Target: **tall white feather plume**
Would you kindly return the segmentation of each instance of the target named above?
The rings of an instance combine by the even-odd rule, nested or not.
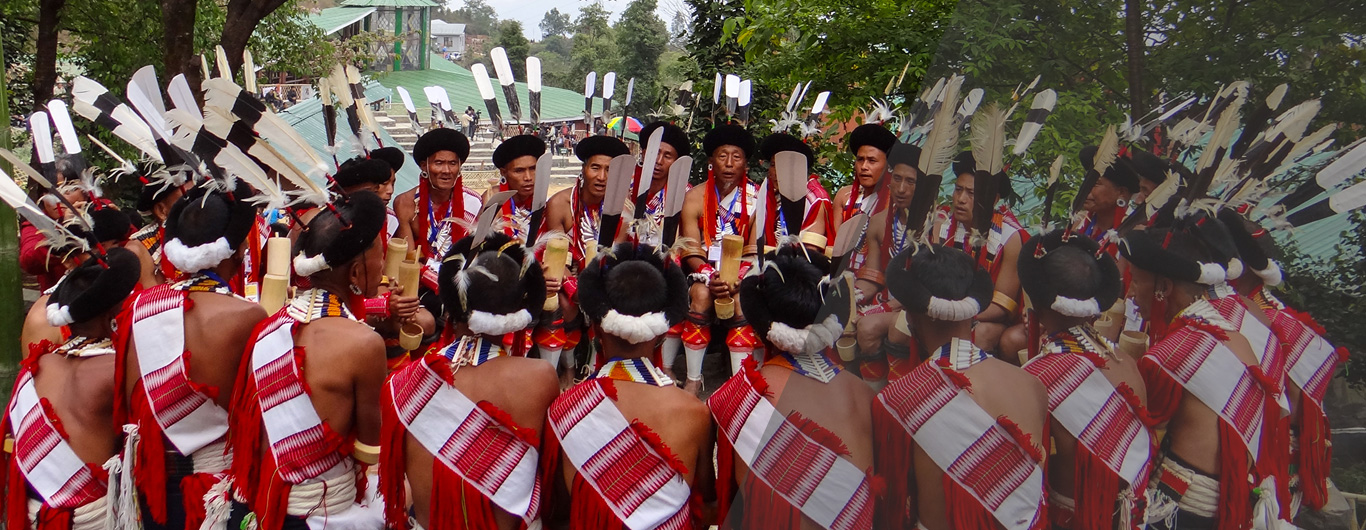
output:
[[[1116,127],[1112,125],[1106,128],[1106,131],[1101,141],[1098,145],[1093,160],[1093,167],[1100,175],[1104,175],[1115,162],[1119,152],[1119,142]]]
[[[971,129],[971,150],[978,170],[986,171],[991,175],[995,175],[1003,170],[1003,156],[1005,140],[1005,126],[1008,115],[1000,106],[993,102],[984,107],[974,116]]]
[[[48,102],[47,107],[53,123],[63,144],[65,152],[70,155],[77,155],[83,152],[65,103],[57,98]]]
[[[231,190],[235,185],[235,179],[240,178],[250,181],[266,179],[266,174],[255,162],[234,145],[228,143],[213,156],[211,162],[224,170],[227,180],[222,182],[209,181],[214,185],[225,191]],[[203,120],[180,109],[175,109],[167,112],[168,123],[177,130],[171,142],[177,146],[188,151],[192,150],[198,136],[203,135],[215,136],[202,128]],[[200,127],[192,127],[188,124],[196,121],[200,123]],[[258,199],[263,202],[268,201],[269,197],[263,196]],[[195,153],[207,157],[207,153]]]
[[[1049,172],[1049,177],[1047,181],[1046,187],[1051,187],[1059,179],[1061,170],[1066,158],[1065,155],[1059,155],[1051,165]]]
[[[252,55],[249,49],[243,49],[243,62],[242,71],[244,88],[249,92],[253,94],[257,94],[256,70]]]
[[[1234,133],[1238,131],[1241,120],[1241,108],[1247,99],[1241,95],[1234,95],[1232,100],[1219,116],[1211,136],[1196,164],[1195,172],[1199,173],[1219,163],[1222,157],[1226,155],[1228,147],[1233,138]]]
[[[178,74],[172,78],[167,87],[167,92],[175,108],[191,112],[197,115],[200,111],[191,89],[184,75]]]
[[[1182,179],[1178,173],[1174,171],[1168,171],[1166,179],[1153,190],[1145,199],[1146,215],[1151,218],[1154,215],[1174,197],[1182,184]]]
[[[49,246],[56,248],[64,247],[74,243],[82,250],[86,250],[85,240],[75,236],[44,213],[42,209],[32,202],[25,193],[7,173],[0,169],[0,198],[47,238]],[[18,164],[14,167],[28,167],[27,164]],[[5,159],[14,158],[12,153],[3,151],[11,155]]]
[[[378,148],[379,138],[378,134],[379,126],[374,117],[365,95],[363,81],[359,70],[356,66],[349,64],[344,67],[348,85],[353,94],[363,129],[367,134],[366,140],[375,143],[372,147]]]
[[[980,88],[974,88],[965,96],[959,108],[956,119],[960,123],[964,123],[976,113],[984,96],[984,89]]]
[[[215,47],[215,60],[218,76],[230,80],[232,80],[234,76],[230,68],[229,62],[225,50],[220,44]],[[209,76],[205,76],[206,80]]]
[[[149,65],[138,70],[128,82],[126,94],[129,102],[144,120],[155,138],[165,139],[171,137],[171,132],[166,125],[164,115],[166,110],[155,74],[155,69]]]
[[[98,83],[82,76],[78,76],[72,82],[73,110],[86,119],[104,124],[114,124],[111,132],[152,159],[164,162],[158,149],[149,127],[133,110],[109,94],[106,88]],[[101,116],[107,117],[109,121],[102,120]]]
[[[1021,127],[1020,134],[1016,139],[1012,154],[1018,157],[1024,154],[1042,128],[1046,119],[1056,105],[1057,97],[1056,92],[1052,89],[1046,89],[1036,94],[1032,102],[1031,109]]]
[[[30,130],[32,134],[32,140],[39,162],[44,164],[55,162],[55,153],[52,143],[51,121],[47,113],[41,110],[31,114],[28,121]],[[50,183],[44,187],[55,188]]]
[[[260,112],[260,118],[252,125],[255,131],[290,157],[302,163],[297,164],[310,179],[323,180],[329,167],[312,148],[290,125],[267,108]],[[240,97],[255,99],[229,80],[220,77],[203,81],[206,104],[232,110]]]
[[[1330,190],[1342,182],[1366,170],[1366,139],[1356,141],[1353,145],[1343,148],[1338,157],[1318,171],[1315,176],[1316,183],[1324,190]]]
[[[919,167],[929,175],[943,175],[945,170],[950,166],[957,153],[958,135],[959,127],[953,121],[958,101],[958,93],[962,78],[958,76],[953,77],[958,81],[951,80],[947,83],[941,96],[943,103],[933,118],[933,125],[923,143]]]

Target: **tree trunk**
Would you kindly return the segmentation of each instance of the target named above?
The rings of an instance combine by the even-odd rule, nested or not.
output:
[[[33,92],[35,108],[42,106],[53,97],[57,76],[56,63],[58,46],[60,15],[66,0],[41,0],[39,6],[39,20],[35,52]]]
[[[197,59],[194,53],[194,31],[197,2],[193,0],[161,0],[163,39],[163,62],[165,77],[161,82],[166,82],[177,74],[183,73],[193,92],[198,98],[201,74]]]
[[[230,0],[227,5],[225,22],[220,43],[223,47],[230,67],[235,72],[240,72],[246,47],[253,32],[262,19],[284,4],[286,0]]]
[[[1144,71],[1145,39],[1144,28],[1141,10],[1142,6],[1142,0],[1126,0],[1125,25],[1125,31],[1127,46],[1128,80],[1129,88],[1130,114],[1135,121],[1146,113],[1145,96],[1142,79]]]

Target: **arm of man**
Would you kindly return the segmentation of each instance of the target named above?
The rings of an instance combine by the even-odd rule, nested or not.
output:
[[[685,256],[683,260],[685,270],[694,271],[706,262],[706,249],[702,247],[703,243],[702,230],[702,218],[704,206],[704,198],[708,188],[704,186],[697,186],[688,191],[685,196],[681,214],[679,233],[681,238],[685,238],[693,241],[688,245],[689,249],[685,250]],[[687,254],[690,249],[692,255]]]
[[[862,299],[865,303],[869,303],[872,297],[881,291],[885,286],[884,274],[883,251],[884,229],[888,210],[884,210],[874,215],[867,229],[866,239],[864,247],[865,257],[862,267],[855,272],[856,278],[855,287],[862,295]]]
[[[416,220],[415,211],[416,209],[414,199],[416,188],[400,194],[393,200],[395,215],[399,220],[399,226],[394,237],[406,239],[411,249],[416,244],[413,235],[416,232],[413,226]]]
[[[356,355],[351,356],[353,368],[354,408],[357,441],[363,444],[375,446],[380,443],[381,420],[381,392],[388,373],[383,339],[378,334],[368,331],[355,338]]]
[[[997,258],[1000,262],[1001,267],[997,276],[993,296],[993,302],[976,319],[980,321],[1009,324],[1019,306],[1020,290],[1020,284],[1017,267],[1017,260],[1022,244],[1020,235],[1016,232],[1006,244]]]
[[[837,205],[837,208],[832,208],[832,214],[839,212],[835,218],[837,225],[848,219],[844,218],[842,209],[848,202],[849,196],[852,191],[853,185],[847,185],[838,190],[833,199],[833,205]]]

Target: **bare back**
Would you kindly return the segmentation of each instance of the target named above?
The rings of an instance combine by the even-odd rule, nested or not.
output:
[[[49,354],[41,357],[34,378],[35,390],[39,397],[49,402],[67,436],[67,441],[75,452],[85,463],[101,465],[118,451],[120,431],[112,420],[115,385],[114,374],[115,356],[111,354],[81,358]]]
[[[1184,392],[1177,410],[1167,425],[1167,441],[1171,453],[1188,465],[1201,472],[1212,475],[1219,474],[1219,443],[1218,428],[1220,419],[1217,413],[1212,410],[1191,393]],[[1228,333],[1229,340],[1221,342],[1247,366],[1258,366],[1257,358],[1248,342],[1242,335],[1235,333]]]
[[[189,352],[188,361],[188,373],[190,381],[216,390],[215,403],[225,409],[229,409],[238,370],[255,326],[269,315],[257,304],[227,295],[205,292],[189,293],[190,307],[185,314],[185,351]],[[126,396],[130,396],[141,373],[137,355],[136,341],[130,339],[127,343],[126,369],[123,390]]]
[[[972,390],[968,395],[992,418],[1004,417],[1015,423],[1029,436],[1039,454],[1045,454],[1043,442],[1047,433],[1048,410],[1046,389],[1038,379],[1019,368],[994,358],[989,358],[963,371],[970,381]],[[944,472],[924,451],[919,444],[914,444],[913,463],[916,479],[920,522],[932,530],[948,529],[947,508],[943,484]]]
[[[552,368],[544,360],[515,357],[500,357],[477,366],[453,367],[453,383],[460,393],[475,403],[486,401],[509,414],[518,427],[535,429],[538,439],[542,433],[548,409],[559,393],[558,378]],[[430,527],[429,518],[431,513],[434,457],[410,434],[405,439],[406,473],[411,491],[414,514],[420,526]],[[506,530],[517,528],[521,521],[518,517],[500,510],[495,513],[499,529]],[[459,499],[439,499],[438,502],[459,502]]]
[[[340,436],[354,434],[359,443],[378,446],[380,427],[380,392],[388,370],[382,337],[363,324],[341,317],[329,317],[300,325],[295,335],[295,346],[304,350],[303,374],[310,391],[310,398],[321,420]]]

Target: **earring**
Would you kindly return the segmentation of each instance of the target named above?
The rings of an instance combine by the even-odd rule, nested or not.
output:
[[[1164,291],[1155,291],[1154,296],[1155,300],[1160,302],[1165,301],[1166,295]]]
[[[421,171],[420,172],[420,179],[424,179],[428,178],[428,172],[424,170],[423,170]]]
[[[1116,200],[1116,204],[1118,208],[1123,208],[1127,207],[1128,201],[1125,199],[1121,198]]]
[[[110,320],[110,330],[114,332],[118,332],[118,322],[116,318]]]
[[[361,295],[363,294],[360,288],[354,284],[351,284],[350,287],[351,292],[356,295]]]
[[[500,176],[499,183],[502,184],[506,184],[507,182],[507,180],[505,176]]]

